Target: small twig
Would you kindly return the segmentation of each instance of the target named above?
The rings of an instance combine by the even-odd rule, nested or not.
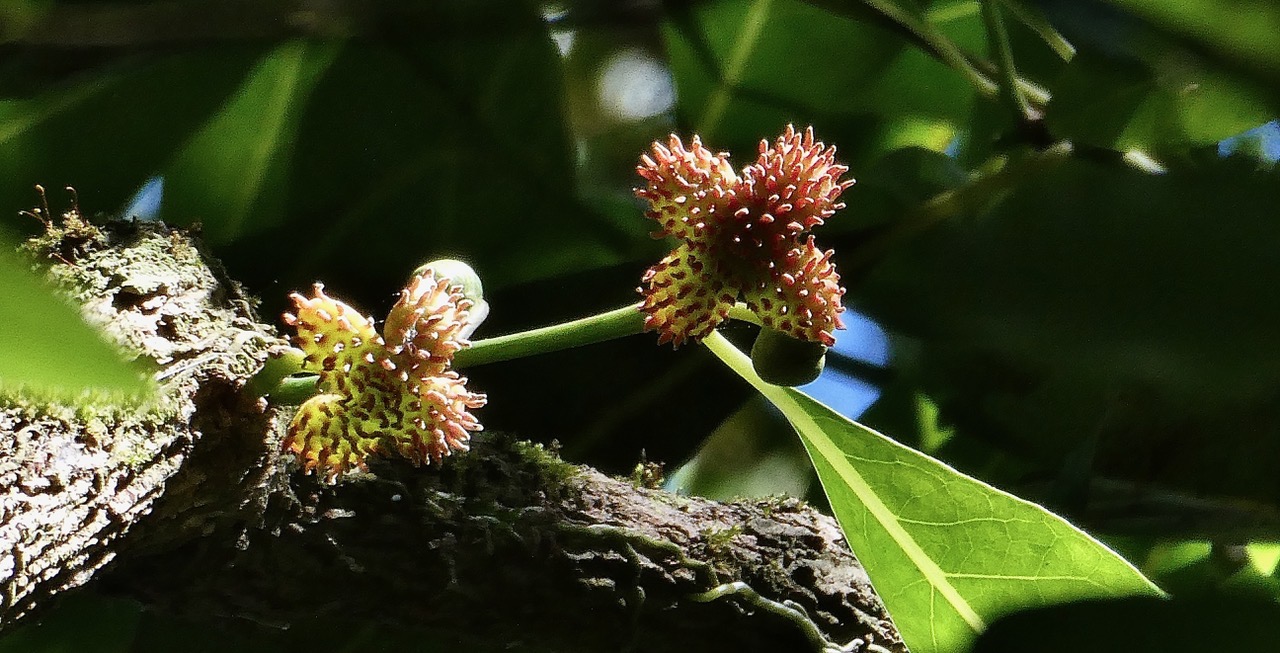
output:
[[[958,46],[939,31],[927,20],[914,17],[900,7],[898,3],[884,0],[864,0],[865,4],[874,10],[902,27],[930,46],[938,59],[958,72],[981,94],[988,97],[995,97],[998,92],[998,85],[987,77],[975,66]]]
[[[1076,49],[1037,9],[1027,6],[1023,0],[999,0],[1011,12],[1016,19],[1038,35],[1063,61],[1070,61],[1076,53]]]
[[[986,29],[990,52],[995,61],[1001,81],[1000,88],[1000,96],[1018,118],[1024,122],[1030,122],[1039,118],[1039,113],[1030,106],[1022,90],[1013,58],[1012,50],[997,0],[980,0],[981,11]]]

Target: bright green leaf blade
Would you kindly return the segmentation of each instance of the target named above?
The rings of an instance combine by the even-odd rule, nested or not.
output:
[[[95,330],[85,323],[77,311],[28,271],[12,249],[0,242],[0,321],[4,326],[0,331],[0,384],[7,388],[20,386],[68,396],[88,388],[133,394],[142,392],[147,386],[142,377],[122,359],[117,349],[105,342]]]
[[[1090,598],[1160,595],[1160,591],[1129,563],[1085,533],[1046,510],[962,474],[944,464],[843,417],[796,390],[766,384],[755,373],[748,358],[717,333],[705,340],[709,349],[777,406],[794,426],[810,454],[847,540],[866,568],[909,647],[917,653],[961,650],[994,619],[1013,610]]]
[[[340,44],[299,40],[283,43],[262,58],[223,107],[190,139],[166,171],[166,191],[163,215],[168,221],[182,223],[200,220],[207,238],[219,244],[279,222],[285,212],[290,164],[307,98],[338,52]]]

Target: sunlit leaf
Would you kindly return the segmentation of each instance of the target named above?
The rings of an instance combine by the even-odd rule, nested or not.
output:
[[[24,387],[68,396],[86,388],[134,394],[144,390],[147,384],[137,370],[125,363],[117,348],[104,341],[100,334],[86,324],[77,311],[29,271],[10,246],[0,242],[0,320],[4,326],[0,330],[0,384],[8,388]]]
[[[756,376],[747,357],[715,333],[705,341],[711,350],[781,410],[804,442],[850,545],[864,564],[909,647],[917,653],[959,650],[996,618],[1017,609],[1089,598],[1160,594],[1159,590],[1130,564],[1097,541],[1047,510],[961,474],[944,464],[843,417],[796,390],[769,385]]]

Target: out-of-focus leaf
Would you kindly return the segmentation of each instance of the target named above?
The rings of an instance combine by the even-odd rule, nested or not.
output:
[[[142,613],[138,605],[128,601],[79,594],[63,600],[57,608],[36,622],[24,625],[0,638],[0,653],[125,653],[129,651]]]
[[[1264,94],[1258,89],[1238,81],[1186,53],[1171,50],[1162,59],[1148,63],[1114,58],[1087,51],[1082,52],[1071,61],[1066,71],[1051,87],[1053,97],[1045,118],[1056,137],[1120,150],[1133,148],[1162,150],[1211,144],[1267,121],[1272,116]]]
[[[951,158],[941,153],[920,147],[905,147],[895,150],[868,165],[865,171],[849,173],[856,178],[856,184],[841,197],[847,207],[835,215],[819,234],[840,234],[863,228],[889,224],[911,211],[933,196],[962,184],[968,179],[968,174]]]
[[[909,647],[917,653],[960,650],[996,618],[1017,609],[1090,598],[1161,594],[1158,589],[1129,563],[1086,534],[1046,510],[959,473],[944,464],[843,417],[796,390],[770,385],[756,377],[747,357],[715,333],[706,342],[710,349],[782,411],[804,442],[850,545],[864,564]]]
[[[28,205],[33,184],[41,183],[51,187],[71,185],[79,189],[82,206],[106,211],[121,207],[142,182],[161,168],[174,151],[232,92],[261,50],[244,46],[230,46],[219,50],[146,57],[125,57],[65,79],[58,87],[45,89],[32,97],[21,82],[17,91],[10,88],[9,78],[0,78],[0,205],[12,208]]]
[[[301,118],[311,91],[339,50],[341,44],[295,40],[279,45],[260,60],[217,113],[193,134],[165,171],[166,189],[161,210],[163,219],[177,223],[201,222],[206,235],[215,245],[260,230],[282,219],[289,191],[287,180]]]
[[[415,25],[398,26],[383,42],[352,41],[344,48],[312,90],[300,123],[285,182],[289,192],[284,220],[253,237],[221,250],[232,270],[260,284],[304,285],[320,278],[382,298],[422,262],[443,256],[467,260],[492,289],[619,262],[637,244],[634,232],[620,233],[611,221],[592,214],[576,197],[572,145],[562,112],[559,58],[541,17],[526,4],[448,2],[435,5],[430,31]],[[268,257],[281,261],[274,268],[260,265]]]
[[[812,467],[801,445],[791,437],[787,423],[759,396],[753,398],[730,416],[703,441],[694,457],[669,474],[664,487],[670,491],[728,501],[741,497],[761,497],[782,494],[803,498],[808,492],[813,480]]]
[[[915,375],[961,432],[996,440],[1011,451],[1045,463],[1094,450],[1092,468],[1099,473],[1201,493],[1241,494],[1274,503],[1280,496],[1280,419],[1274,399],[1280,376],[1274,324],[1280,323],[1280,305],[1269,299],[1280,282],[1280,224],[1274,217],[1280,199],[1280,176],[1227,160],[1196,169],[1175,169],[1165,175],[1148,175],[1123,165],[1074,160],[1025,181],[986,215],[953,219],[901,247],[872,272],[856,291],[859,306],[890,328],[922,340],[921,368],[900,372]],[[1205,469],[1232,469],[1230,474],[1204,474]]]
[[[47,11],[53,0],[10,0],[0,5],[0,39],[7,39],[21,34],[39,19],[45,11]]]
[[[787,122],[815,122],[820,136],[839,143],[846,159],[858,164],[895,146],[914,144],[941,150],[950,139],[950,129],[964,117],[975,93],[957,73],[881,25],[849,19],[794,0],[758,0],[754,2],[702,2],[667,23],[664,34],[679,95],[680,116],[714,148],[747,151],[761,138],[773,137]],[[945,16],[938,29],[963,41],[981,37],[981,26],[975,12]],[[932,127],[913,131],[913,141],[904,143],[902,123]]]
[[[1188,643],[1211,641],[1214,650],[1259,653],[1273,651],[1280,636],[1280,608],[1272,602],[1215,597],[1192,600],[1165,600],[1142,598],[1090,601],[1030,610],[1011,615],[995,623],[973,646],[972,653],[1009,653],[1033,650],[1048,653],[1088,651],[1102,653],[1164,652],[1188,648]],[[1212,635],[1205,635],[1206,624],[1212,624]]]
[[[124,361],[117,348],[104,341],[100,334],[86,324],[78,312],[30,272],[10,246],[0,241],[0,319],[4,326],[0,331],[0,381],[6,388],[23,387],[71,396],[84,388],[134,394],[142,392],[147,386],[139,372]]]
[[[1280,33],[1280,6],[1270,0],[1181,0],[1177,2],[1167,2],[1163,0],[1106,0],[1112,4],[1143,17],[1173,33],[1188,37],[1213,49],[1223,56],[1270,76],[1272,80],[1280,79],[1280,41],[1275,36]]]

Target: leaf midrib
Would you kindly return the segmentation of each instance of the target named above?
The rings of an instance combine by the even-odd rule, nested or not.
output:
[[[797,431],[812,443],[846,482],[868,511],[902,550],[928,583],[943,596],[961,618],[977,633],[986,628],[985,622],[950,582],[946,574],[905,529],[894,514],[849,462],[846,456],[799,405],[786,389],[766,383],[755,373],[748,358],[718,333],[714,333],[704,341],[707,347],[792,419]]]

